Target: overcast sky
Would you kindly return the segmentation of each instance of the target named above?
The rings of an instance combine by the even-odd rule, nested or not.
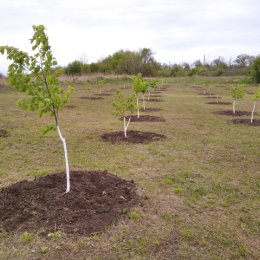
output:
[[[184,61],[191,62],[199,59],[203,60],[204,53],[208,61],[220,56],[227,59],[234,58],[239,54],[244,53],[252,55],[260,55],[260,0],[254,0],[163,0],[36,0],[0,0],[0,45],[7,45],[14,46],[26,51],[30,51],[30,43],[28,39],[33,35],[32,25],[45,24],[53,52],[59,64],[63,66],[74,60],[82,58],[88,62],[94,62],[121,49],[135,51],[144,47],[151,48],[157,61],[168,63],[179,63]],[[7,64],[5,57],[0,56],[0,72],[6,72]]]

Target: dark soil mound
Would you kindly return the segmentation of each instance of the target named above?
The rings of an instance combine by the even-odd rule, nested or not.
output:
[[[0,138],[3,137],[9,137],[10,135],[6,130],[2,129],[0,129]]]
[[[139,111],[144,112],[155,112],[163,110],[160,108],[147,108],[144,110],[142,109]]]
[[[233,103],[229,102],[220,102],[222,101],[217,102],[213,101],[215,102],[207,102],[207,104],[211,104],[222,105],[229,105]]]
[[[251,120],[249,119],[234,119],[230,121],[230,123],[235,124],[240,124],[252,126],[260,126],[260,120],[258,119],[254,119],[252,123],[251,124]]]
[[[109,93],[102,93],[100,94],[95,94],[95,96],[102,97],[109,96],[113,95]]]
[[[251,115],[251,112],[245,111],[236,111],[235,115],[232,110],[226,110],[222,111],[216,111],[212,113],[220,115],[236,116],[240,116]]]
[[[162,139],[166,137],[163,135],[158,134],[150,132],[131,131],[127,131],[127,138],[124,137],[124,135],[123,131],[119,131],[121,132],[116,132],[106,133],[101,136],[105,141],[110,141],[114,143],[120,142],[139,143],[147,143],[153,141],[161,140]]]
[[[213,96],[207,96],[204,98],[213,99],[217,99],[217,98],[221,99],[221,97]]]
[[[162,102],[164,100],[155,98],[151,98],[150,97],[149,102]]]
[[[150,98],[161,97],[163,96],[161,95],[150,95]],[[148,99],[148,101],[149,101],[149,100]]]
[[[135,114],[135,116],[131,116],[131,122],[165,122],[165,119],[159,116],[144,115],[140,115],[139,119]],[[126,117],[127,121],[129,117]],[[123,118],[120,119],[123,120]]]
[[[104,98],[100,97],[96,97],[92,96],[91,97],[87,97],[83,96],[85,97],[81,97],[81,99],[85,99],[94,100],[100,100]]]
[[[0,195],[0,227],[7,231],[19,230],[36,231],[43,229],[45,233],[59,230],[68,233],[90,234],[94,232],[102,231],[106,226],[110,225],[119,219],[121,213],[138,203],[138,198],[133,181],[127,181],[105,171],[76,171],[71,173],[71,191],[65,194],[65,173],[54,174],[39,178],[33,181],[23,181],[8,187],[1,190]]]

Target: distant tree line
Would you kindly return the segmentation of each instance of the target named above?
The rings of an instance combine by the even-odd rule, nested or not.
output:
[[[232,61],[226,61],[222,56],[209,62],[197,60],[190,64],[185,62],[180,64],[161,64],[155,60],[153,51],[148,48],[143,48],[138,51],[121,50],[113,54],[94,63],[85,63],[79,60],[76,60],[68,64],[64,69],[64,73],[68,75],[77,75],[94,73],[123,74],[135,75],[140,72],[144,76],[162,76],[169,77],[188,76],[199,75],[210,76],[233,75],[245,75],[251,73],[255,80],[259,78],[258,72],[259,68],[258,60],[260,59],[257,55],[257,57],[245,54],[240,54]]]

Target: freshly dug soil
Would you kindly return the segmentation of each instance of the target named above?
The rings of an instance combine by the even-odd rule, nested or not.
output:
[[[230,123],[235,124],[240,124],[252,126],[260,126],[260,120],[258,119],[254,119],[251,125],[251,120],[249,119],[234,119],[230,121]]]
[[[165,119],[159,116],[144,115],[140,115],[139,119],[136,114],[135,116],[131,116],[131,122],[165,122]],[[127,121],[129,117],[126,117]],[[120,119],[123,120],[123,118]]]
[[[222,111],[216,111],[212,113],[220,115],[236,116],[240,116],[251,115],[251,112],[245,111],[236,111],[236,112],[234,115],[232,110],[226,110]]]
[[[150,98],[161,97],[163,96],[161,95],[150,95]],[[148,99],[148,101],[149,101],[149,100]]]
[[[11,136],[10,135],[6,130],[2,129],[0,129],[0,138],[3,137],[3,138]]]
[[[163,110],[160,108],[155,108],[149,107],[151,108],[147,108],[144,110],[142,109],[139,111],[144,112],[155,112]]]
[[[213,99],[217,99],[217,98],[217,96],[207,96],[204,98]],[[221,98],[222,97],[218,97],[220,100]]]
[[[155,98],[150,98],[148,102],[162,102],[164,100]]]
[[[113,95],[109,93],[102,93],[100,94],[95,94],[95,96],[102,97],[109,96]]]
[[[224,102],[218,101],[220,102],[208,102],[205,104],[210,104],[223,105],[229,105],[233,103],[229,102]]]
[[[71,171],[71,191],[65,194],[65,173],[60,173],[38,178],[33,181],[22,181],[1,190],[0,195],[0,227],[8,232],[16,230],[27,231],[36,231],[43,230],[44,233],[56,231],[61,231],[67,233],[72,233],[89,234],[104,230],[106,226],[110,225],[118,220],[121,214],[139,202],[135,185],[133,181],[126,181],[106,171]]]
[[[130,131],[132,130],[128,131],[127,132],[127,138],[124,137],[124,135],[123,131],[116,132],[106,133],[101,136],[103,140],[108,141],[110,141],[114,143],[128,142],[131,143],[148,143],[154,141],[160,140],[165,138],[165,136],[163,135],[158,134],[150,132]]]
[[[94,100],[99,100],[103,99],[103,98],[99,96],[99,97],[94,96],[88,97],[84,97],[86,96],[82,97],[81,98],[81,99],[85,99]]]

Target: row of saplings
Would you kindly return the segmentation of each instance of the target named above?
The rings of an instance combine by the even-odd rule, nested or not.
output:
[[[140,108],[142,108],[145,112],[146,108],[145,104],[146,98],[146,93],[148,102],[150,99],[151,91],[157,88],[158,86],[158,81],[154,80],[144,80],[142,79],[142,75],[139,73],[133,80],[133,85],[132,92],[130,96],[130,97],[125,98],[120,90],[116,90],[116,101],[112,103],[114,110],[115,110],[114,115],[119,117],[123,119],[123,121],[124,137],[127,138],[127,130],[129,126],[132,117],[136,112],[137,114],[137,119],[141,118],[140,117]],[[143,95],[142,96],[142,105],[141,107],[139,103],[139,94]]]
[[[232,105],[232,114],[235,115],[236,115],[236,104],[238,100],[242,100],[244,97],[246,92],[244,86],[236,85],[238,86],[233,86],[230,91],[230,94],[233,100]],[[250,122],[250,124],[253,124],[255,119],[254,118],[256,108],[256,104],[260,99],[260,87],[258,87],[252,97],[253,104],[252,107]],[[217,95],[213,96],[213,95],[210,91],[210,95],[209,98],[217,98],[217,100],[216,104],[217,104],[220,102],[218,101],[220,97],[221,96]],[[204,90],[203,91],[204,96],[206,94],[206,90],[202,88],[199,87],[200,90]]]
[[[48,38],[43,25],[33,26],[34,33],[31,40],[33,56],[14,47],[6,46],[0,46],[0,53],[5,55],[11,62],[8,69],[8,84],[19,91],[28,95],[17,103],[21,108],[39,113],[40,117],[47,114],[54,118],[54,123],[45,127],[45,133],[56,130],[63,145],[66,169],[66,196],[62,193],[63,188],[60,184],[64,178],[64,174],[52,174],[37,178],[32,182],[22,181],[0,190],[0,220],[2,228],[7,231],[18,230],[38,230],[42,228],[48,231],[62,230],[67,233],[74,233],[89,234],[103,230],[121,217],[120,212],[124,212],[137,204],[139,200],[134,182],[121,179],[117,176],[106,171],[97,170],[87,171],[74,171],[71,178],[70,173],[66,142],[59,126],[59,113],[64,108],[73,92],[73,88],[69,86],[66,90],[60,86],[58,78],[61,74],[62,70],[52,68],[58,64],[52,53]],[[122,116],[124,120],[124,132],[121,136],[125,139],[132,114],[137,111],[139,117],[139,100],[138,96],[141,92],[143,96],[143,106],[145,110],[145,94],[158,86],[157,81],[144,81],[140,74],[134,78],[133,93],[130,98],[124,98],[121,92],[117,91],[117,99],[113,104],[116,114]],[[71,194],[71,179],[74,188]],[[43,209],[47,210],[45,215]],[[126,123],[127,114],[129,117]]]

